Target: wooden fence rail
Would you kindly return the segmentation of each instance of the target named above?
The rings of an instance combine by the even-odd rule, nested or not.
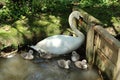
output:
[[[119,80],[120,78],[120,42],[110,34],[103,28],[103,24],[100,21],[89,14],[87,13],[83,10],[76,8],[73,9],[76,10],[80,11],[83,16],[84,20],[88,23],[87,24],[83,24],[83,27],[85,27],[87,33],[86,48],[86,56],[89,64],[96,65],[104,74],[105,72],[105,74],[109,80]]]
[[[117,77],[120,77],[120,60],[119,62],[120,56],[120,42],[107,32],[102,26],[96,25],[97,26],[92,26],[89,30],[87,35],[86,52],[87,58],[89,63],[92,64],[97,65],[97,66],[101,71],[105,73],[110,80],[116,80],[120,79],[120,78]]]

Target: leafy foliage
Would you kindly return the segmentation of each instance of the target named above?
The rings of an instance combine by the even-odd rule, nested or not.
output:
[[[71,0],[65,0],[67,1],[61,0],[17,0],[19,1],[13,0],[9,0],[7,1],[5,6],[2,6],[4,7],[0,9],[0,20],[2,21],[6,20],[5,21],[8,19],[12,20],[16,20],[20,18],[22,15],[25,16],[33,14],[37,14],[39,12],[47,12],[58,11],[56,12],[60,11],[69,10],[67,9],[71,7],[69,7],[71,3]]]
[[[30,9],[29,4],[30,1],[20,1],[16,2],[18,1],[15,2],[10,0],[8,1],[7,1],[5,6],[3,6],[3,7],[0,11],[0,16],[1,14],[0,19],[0,20],[4,21],[5,19],[5,21],[11,19],[9,20],[14,20],[19,19],[21,15],[26,15],[30,13]]]
[[[90,6],[88,7],[95,6],[109,6],[114,4],[118,4],[118,0],[1,0],[0,3],[3,2],[4,2],[7,4],[5,5],[1,8],[0,9],[0,21],[4,22],[9,21],[13,21],[18,19],[22,17],[20,16],[34,15],[41,12],[66,12],[72,10],[71,7],[72,9],[72,4],[77,3],[78,3],[80,7],[86,7]]]
[[[49,11],[63,11],[68,9],[66,9],[68,6],[69,4],[70,6],[71,0],[33,0],[32,3],[33,8],[31,8],[35,10],[33,11],[38,11],[36,10],[40,11],[44,11],[42,12]]]
[[[81,0],[80,3],[81,8],[82,7],[95,6],[109,6],[113,4],[117,4],[118,2],[118,0]]]

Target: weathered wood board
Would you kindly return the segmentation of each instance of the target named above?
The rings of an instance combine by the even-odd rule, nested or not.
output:
[[[120,80],[120,42],[116,39],[103,28],[104,24],[100,21],[88,13],[81,9],[75,6],[73,9],[74,10],[79,10],[82,15],[84,19],[85,23],[83,25],[82,23],[82,28],[83,26],[87,34],[86,47],[86,56],[89,64],[95,65],[107,76],[109,80]]]
[[[97,65],[97,66],[102,72],[106,73],[107,77],[111,80],[118,80],[118,78],[120,75],[120,65],[119,61],[120,55],[119,57],[120,53],[120,42],[107,32],[102,26],[97,25],[92,27],[91,27],[88,32],[87,37],[86,53],[88,61],[91,65],[92,62],[92,64]]]

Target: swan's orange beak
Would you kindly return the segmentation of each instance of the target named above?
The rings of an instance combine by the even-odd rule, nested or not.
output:
[[[81,19],[79,19],[80,25],[82,25],[83,20]]]
[[[80,16],[79,21],[81,26],[83,22],[87,24],[87,22],[83,19],[84,18]]]
[[[79,16],[79,21],[81,26],[82,25],[83,19],[83,17]]]

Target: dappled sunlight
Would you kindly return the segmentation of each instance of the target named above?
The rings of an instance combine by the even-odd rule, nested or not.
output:
[[[6,25],[2,25],[1,29],[0,27],[1,32],[0,33],[1,37],[1,42],[4,38],[5,41],[6,39],[6,42],[10,42],[10,47],[11,45],[16,46],[18,46],[20,44],[31,44],[32,41],[33,43],[34,44],[40,40],[45,38],[49,36],[52,36],[56,34],[65,34],[69,35],[69,33],[71,32],[67,31],[68,26],[69,28],[68,21],[68,17],[65,17],[69,15],[65,13],[66,14],[58,13],[60,14],[56,13],[41,13],[37,16],[27,16],[29,17],[24,16],[19,20],[16,21],[12,24]],[[8,45],[5,43],[3,43],[3,45]],[[14,38],[16,39],[12,39],[12,40],[11,42],[11,38]],[[6,36],[9,35],[8,37]],[[2,36],[3,38],[2,40]]]
[[[47,14],[43,13],[45,14],[40,14],[40,16],[41,17],[37,18],[38,19],[34,21],[33,24],[35,26],[36,26],[40,28],[44,28],[42,27],[46,28],[44,30],[46,33],[46,37],[49,36],[56,35],[54,34],[59,34],[63,33],[62,30],[64,29],[65,32],[65,29],[60,27],[62,26],[67,27],[66,24],[68,24],[68,22],[64,22],[65,24],[65,26],[60,22],[62,22],[61,19],[63,20],[63,18],[58,15],[58,16],[50,14]],[[65,19],[68,20],[68,19],[69,18]],[[63,14],[62,13],[62,15],[63,15]],[[64,14],[64,16],[65,16],[65,15]]]

